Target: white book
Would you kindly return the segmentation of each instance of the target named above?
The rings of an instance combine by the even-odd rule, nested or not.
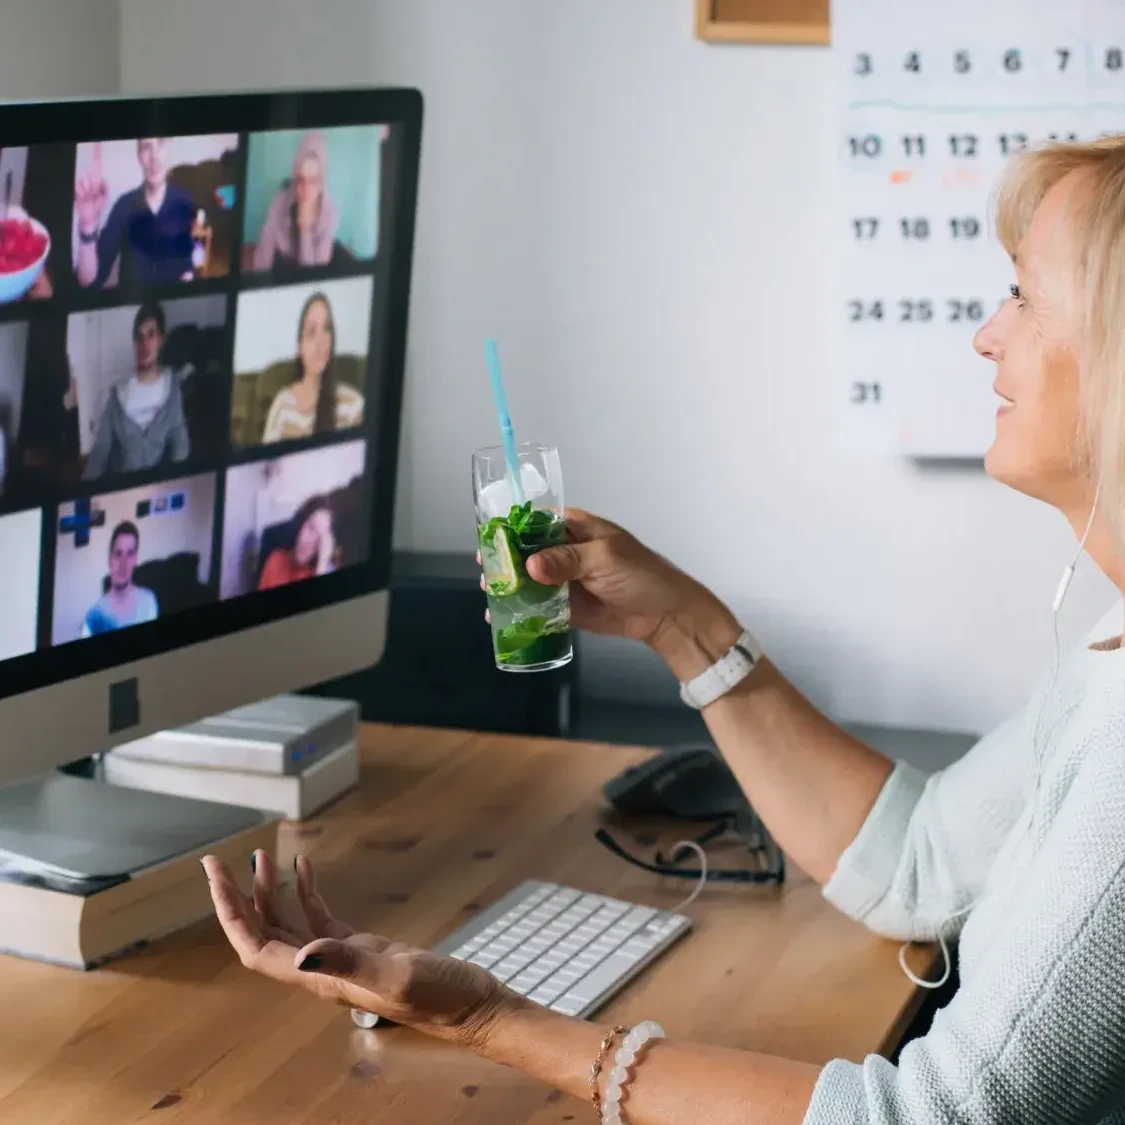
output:
[[[110,750],[104,761],[104,781],[114,785],[258,809],[292,820],[306,819],[357,785],[359,780],[359,757],[356,743],[352,741],[339,747],[301,773],[283,775],[200,768],[147,760]]]

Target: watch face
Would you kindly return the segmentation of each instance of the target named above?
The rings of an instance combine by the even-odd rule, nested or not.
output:
[[[380,1017],[373,1013],[367,1012],[357,1009],[351,1009],[351,1016],[354,1025],[363,1029],[371,1029],[377,1026],[380,1021]]]

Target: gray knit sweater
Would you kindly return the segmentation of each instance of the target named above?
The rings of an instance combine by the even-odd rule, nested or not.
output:
[[[1118,604],[1078,648],[1062,656],[1055,675],[1049,670],[1026,708],[979,742],[964,758],[930,778],[899,762],[823,892],[829,901],[877,932],[901,938],[959,937],[960,988],[925,1035],[904,1047],[897,1066],[874,1054],[860,1063],[836,1060],[824,1067],[816,1086],[805,1125],[970,1123],[996,1125],[1125,1124],[1125,650],[1117,646],[1125,612]],[[944,922],[944,918],[976,902],[969,914]],[[1035,757],[1042,763],[1037,787]]]

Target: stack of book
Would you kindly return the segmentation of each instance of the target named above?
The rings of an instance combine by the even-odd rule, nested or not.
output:
[[[198,860],[207,851],[225,860],[241,880],[249,877],[251,855],[257,847],[275,852],[279,819],[304,820],[359,784],[358,709],[351,701],[282,696],[175,730],[161,732],[106,753],[97,780],[56,777],[29,783],[28,808],[45,799],[34,795],[40,783],[65,793],[75,816],[90,822],[54,824],[48,831],[71,844],[79,838],[99,847],[123,836],[130,845],[153,844],[138,851],[145,859],[119,860],[121,873],[88,877],[0,850],[0,951],[86,970],[208,915],[213,905]],[[147,817],[135,822],[129,790],[146,790]],[[173,822],[189,826],[186,834],[173,829]],[[97,804],[102,817],[84,812]]]
[[[105,756],[103,777],[109,784],[258,809],[291,820],[304,820],[359,784],[359,759],[357,746],[358,708],[350,701],[293,696],[282,696],[171,731],[167,731],[119,747]]]
[[[114,876],[80,879],[20,857],[0,853],[0,952],[83,970],[92,969],[212,914],[213,908],[208,886],[200,867],[201,852],[194,850],[149,868]],[[224,860],[245,884],[252,852],[260,848],[275,851],[278,821],[270,820],[210,845],[205,850]]]

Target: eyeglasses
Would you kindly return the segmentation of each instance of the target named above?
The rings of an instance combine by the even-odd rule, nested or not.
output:
[[[753,810],[744,810],[731,817],[723,818],[692,840],[702,848],[732,831],[746,847],[754,861],[752,866],[744,868],[707,868],[706,882],[745,883],[775,883],[780,886],[785,880],[785,857]],[[692,849],[681,847],[667,856],[657,849],[649,862],[627,851],[604,827],[595,831],[595,839],[620,858],[641,869],[664,876],[700,879],[700,868],[680,866],[680,862]]]

